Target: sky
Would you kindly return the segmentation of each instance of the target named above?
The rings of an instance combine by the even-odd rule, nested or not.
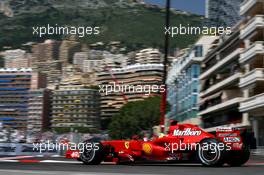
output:
[[[205,0],[171,0],[171,4],[172,8],[174,8],[180,10],[186,11],[197,14],[204,15],[205,13]],[[143,0],[147,3],[155,4],[158,5],[165,6],[166,2],[166,0]]]

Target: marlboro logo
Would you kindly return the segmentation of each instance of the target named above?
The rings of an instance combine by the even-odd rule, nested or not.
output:
[[[174,130],[173,135],[176,136],[197,136],[201,135],[201,131],[191,130],[191,128],[187,128],[187,129],[183,131],[179,130],[178,129]]]

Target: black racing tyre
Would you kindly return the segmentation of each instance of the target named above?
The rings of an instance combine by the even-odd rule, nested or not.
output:
[[[228,165],[236,167],[242,166],[244,164],[249,160],[250,156],[250,150],[249,146],[244,145],[241,151],[232,151],[228,154],[226,162]]]
[[[103,161],[104,157],[104,150],[103,145],[99,142],[86,141],[85,143],[84,141],[84,145],[92,145],[90,146],[92,147],[88,146],[90,148],[86,149],[88,147],[84,146],[83,154],[82,152],[80,155],[80,160],[86,165],[97,165],[101,163]]]
[[[201,141],[197,151],[198,155],[198,159],[204,166],[213,167],[222,166],[224,163],[225,154],[225,150],[224,147],[221,147],[218,145],[223,144],[215,139],[211,139],[211,138],[209,139],[205,139]]]

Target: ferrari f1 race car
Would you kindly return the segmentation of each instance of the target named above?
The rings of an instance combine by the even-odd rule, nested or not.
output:
[[[145,141],[137,139],[127,140],[97,141],[88,140],[84,142],[88,146],[81,152],[70,150],[66,153],[66,158],[75,158],[87,165],[93,165],[100,164],[103,160],[104,162],[127,163],[144,162],[157,161],[174,162],[172,163],[180,162],[199,162],[205,166],[221,166],[226,163],[231,166],[240,166],[247,162],[250,156],[250,149],[245,137],[244,130],[237,130],[230,128],[218,128],[215,135],[204,131],[196,125],[188,124],[175,124],[170,127],[167,135],[153,139],[149,141]]]

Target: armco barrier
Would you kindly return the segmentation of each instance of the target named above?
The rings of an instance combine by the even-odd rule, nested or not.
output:
[[[43,155],[48,156],[55,155],[59,155],[60,151],[55,149],[47,149],[41,152],[35,149],[33,144],[32,144],[14,143],[0,143],[0,156],[12,156],[23,155],[28,156],[33,155]]]

